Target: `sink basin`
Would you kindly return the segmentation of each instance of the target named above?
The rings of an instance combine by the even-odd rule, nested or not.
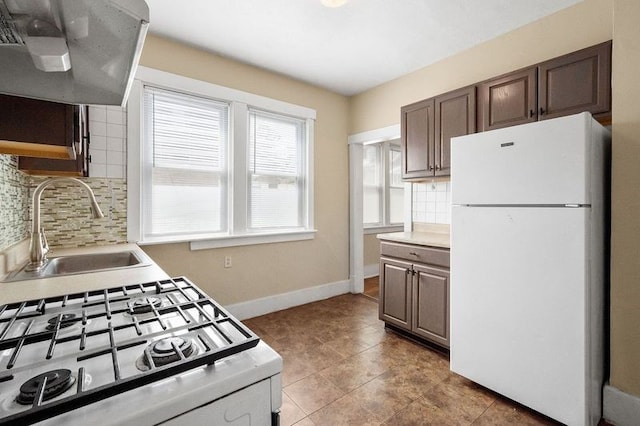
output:
[[[44,269],[44,274],[49,275],[62,275],[104,270],[118,268],[124,268],[139,265],[141,261],[135,252],[130,251],[122,252],[68,256],[51,258]]]
[[[37,271],[29,271],[25,267],[9,275],[4,282],[53,277],[66,275],[95,272],[134,267],[145,266],[149,264],[139,253],[132,251],[91,254],[76,255],[53,257],[49,259],[44,267]]]

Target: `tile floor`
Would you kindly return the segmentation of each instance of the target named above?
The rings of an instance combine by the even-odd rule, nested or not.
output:
[[[397,335],[385,329],[378,317],[377,303],[371,296],[348,294],[246,320],[246,325],[280,353],[284,360],[281,426],[336,425],[532,425],[556,424],[546,418],[506,399],[449,371],[448,357]]]

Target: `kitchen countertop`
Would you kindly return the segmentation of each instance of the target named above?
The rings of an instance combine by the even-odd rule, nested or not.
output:
[[[419,245],[445,248],[450,248],[450,238],[449,225],[433,224],[414,224],[414,231],[410,232],[399,232],[379,234],[376,237],[381,240]]]
[[[0,305],[10,303],[74,293],[108,288],[118,286],[149,282],[171,278],[135,244],[116,244],[118,245],[98,246],[68,249],[55,249],[50,253],[50,257],[83,254],[106,253],[124,251],[135,251],[143,260],[146,265],[105,271],[69,275],[38,279],[10,282],[0,282]]]

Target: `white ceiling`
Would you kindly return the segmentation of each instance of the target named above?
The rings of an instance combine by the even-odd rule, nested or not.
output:
[[[150,32],[172,38],[233,59],[283,74],[347,95],[353,95],[428,65],[574,4],[583,0],[350,0],[341,8],[322,7],[320,0],[190,0],[178,2],[174,0],[146,0],[150,8]]]

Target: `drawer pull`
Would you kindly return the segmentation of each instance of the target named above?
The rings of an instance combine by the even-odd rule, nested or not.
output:
[[[418,257],[419,255],[418,253],[414,252],[409,252],[409,256],[410,255]]]

